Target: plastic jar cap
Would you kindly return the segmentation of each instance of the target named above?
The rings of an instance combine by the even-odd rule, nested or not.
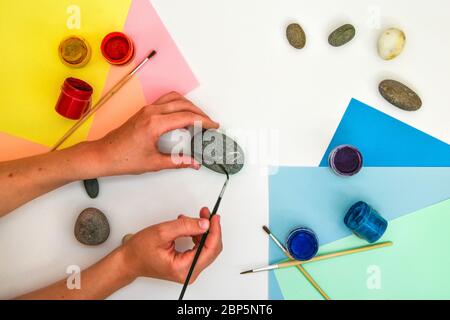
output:
[[[87,83],[79,79],[73,78],[67,78],[64,82],[61,89],[61,93],[56,104],[55,110],[61,115],[66,118],[74,120],[80,119],[89,109],[92,100],[93,88]]]
[[[87,41],[81,37],[75,36],[69,36],[61,41],[60,45],[58,50],[61,61],[66,65],[70,67],[80,68],[86,65],[90,61],[91,55],[91,49]]]
[[[113,32],[107,35],[106,35],[102,42],[101,46],[101,50],[103,55],[108,62],[115,65],[122,65],[128,63],[132,58],[134,54],[134,46],[132,40],[127,36],[123,33],[119,32]]]

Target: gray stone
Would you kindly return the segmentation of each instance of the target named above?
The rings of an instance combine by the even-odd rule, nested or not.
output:
[[[380,83],[379,88],[381,94],[388,102],[401,109],[407,111],[415,111],[419,110],[422,106],[422,100],[415,92],[405,85],[397,81],[393,80],[385,80]]]
[[[223,134],[215,130],[207,130],[194,136],[191,141],[191,152],[193,157],[200,163],[207,168],[216,172],[224,174],[223,169],[224,168],[230,176],[240,172],[244,165],[245,159],[243,150],[234,140]]]
[[[74,233],[77,240],[82,243],[86,245],[98,245],[104,243],[108,239],[110,232],[110,228],[108,220],[104,214],[99,210],[95,208],[88,208],[83,211],[78,217],[75,224]]]
[[[99,183],[97,179],[92,179],[88,180],[85,180],[83,181],[85,189],[89,197],[93,199],[97,198],[99,193]]]
[[[298,49],[302,49],[305,47],[306,43],[306,37],[305,33],[303,29],[300,25],[296,23],[292,23],[287,27],[286,32],[286,36],[289,42],[294,48]]]
[[[342,46],[346,44],[352,40],[355,37],[356,31],[354,26],[350,24],[346,24],[333,31],[330,35],[328,41],[331,46],[338,47]]]

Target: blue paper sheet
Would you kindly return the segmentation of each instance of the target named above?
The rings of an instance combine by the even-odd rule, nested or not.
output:
[[[335,147],[346,144],[354,145],[362,152],[364,159],[364,165],[372,167],[450,167],[450,145],[431,136],[381,112],[364,104],[357,100],[353,99],[350,104],[320,164],[321,168],[328,166],[328,158],[329,154]]]

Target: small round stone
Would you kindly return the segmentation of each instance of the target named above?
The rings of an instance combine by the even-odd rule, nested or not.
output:
[[[229,175],[233,175],[241,171],[244,165],[245,159],[244,153],[242,149],[234,140],[223,134],[215,130],[207,130],[194,136],[191,141],[191,152],[195,159],[207,168],[218,173],[224,174],[224,168]]]
[[[332,32],[329,37],[328,41],[331,46],[338,47],[342,46],[346,44],[352,40],[355,36],[356,34],[356,30],[354,26],[350,24],[345,24]]]
[[[88,208],[81,212],[76,221],[74,231],[75,236],[77,240],[83,244],[88,245],[99,245],[103,243],[108,239],[110,232],[110,228],[108,220],[103,212],[95,208]]]
[[[289,42],[294,48],[298,49],[302,49],[305,47],[306,43],[306,35],[303,29],[300,25],[296,23],[292,23],[287,27],[286,32],[286,36]]]
[[[411,89],[405,85],[397,81],[393,80],[385,80],[380,83],[379,87],[379,91],[384,98],[390,103],[399,108],[406,111],[415,111],[419,110],[422,106],[422,101],[420,97]]]
[[[129,234],[125,235],[122,239],[122,245],[123,245],[129,241],[133,236],[133,234]]]
[[[85,180],[83,181],[85,189],[89,197],[93,199],[97,198],[99,193],[99,183],[97,179],[88,179],[90,180]]]
[[[378,41],[378,51],[381,58],[385,60],[390,60],[394,59],[399,56],[402,52],[405,46],[406,42],[406,37],[405,33],[401,30],[396,28],[391,28],[382,33]]]

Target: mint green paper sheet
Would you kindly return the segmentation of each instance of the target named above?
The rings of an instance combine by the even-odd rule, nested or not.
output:
[[[394,241],[394,246],[380,249],[370,252],[357,254],[304,265],[305,267],[324,290],[333,299],[372,299],[377,300],[384,299],[450,299],[450,255],[448,254],[450,241],[450,199],[441,203],[391,221],[390,226],[381,241]],[[285,299],[301,299],[305,300],[322,299],[316,291],[295,268],[275,270],[275,275]],[[354,236],[350,236],[321,247],[320,254],[367,245],[368,244]]]

